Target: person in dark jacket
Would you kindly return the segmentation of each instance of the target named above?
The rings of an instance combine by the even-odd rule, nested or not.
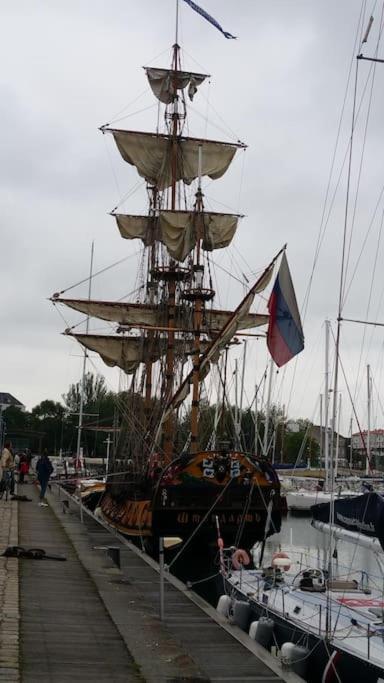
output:
[[[48,506],[44,499],[49,480],[50,477],[53,471],[53,467],[46,450],[45,450],[42,455],[38,460],[36,464],[36,470],[38,479],[40,486],[40,499],[39,506]]]

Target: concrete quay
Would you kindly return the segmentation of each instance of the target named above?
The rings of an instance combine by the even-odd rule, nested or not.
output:
[[[161,683],[242,683],[299,682],[298,676],[281,670],[278,662],[237,628],[228,626],[209,605],[171,575],[165,584],[165,619],[159,620],[159,576],[157,564],[124,539],[113,534],[84,511],[82,523],[77,505],[54,485],[47,497],[50,506],[42,508],[37,505],[37,490],[29,483],[22,490],[33,502],[0,502],[1,541],[0,554],[7,545],[42,548],[48,553],[63,555],[67,561],[0,558],[0,681],[31,683],[96,681],[102,683],[110,681]],[[112,545],[120,550],[120,569],[113,563],[105,550]]]

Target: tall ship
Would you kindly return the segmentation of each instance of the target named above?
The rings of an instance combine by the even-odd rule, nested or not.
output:
[[[280,530],[282,507],[279,478],[265,454],[242,450],[239,435],[232,442],[220,440],[219,432],[209,438],[202,435],[202,408],[207,409],[207,395],[202,389],[219,362],[219,374],[223,398],[227,380],[225,366],[228,350],[242,332],[268,324],[270,315],[251,312],[253,300],[270,284],[277,261],[290,280],[284,248],[267,266],[234,310],[222,310],[215,306],[215,292],[211,270],[211,251],[229,247],[236,232],[241,215],[208,211],[204,199],[205,177],[217,181],[225,174],[237,152],[246,148],[242,141],[226,142],[188,136],[188,102],[197,95],[208,75],[183,70],[177,30],[169,68],[144,67],[145,76],[162,112],[163,129],[149,132],[118,129],[108,125],[101,128],[103,134],[112,136],[123,159],[145,182],[149,211],[144,215],[112,214],[122,238],[141,242],[142,250],[138,260],[140,298],[133,301],[108,301],[54,297],[54,302],[115,325],[117,330],[111,335],[67,332],[89,351],[97,353],[108,366],[117,366],[131,378],[119,422],[119,433],[110,459],[105,490],[100,503],[101,514],[107,523],[140,543],[150,552],[155,552],[161,537],[178,537],[186,544],[194,536],[201,543],[214,544],[218,533],[226,546],[236,545],[246,548]]]

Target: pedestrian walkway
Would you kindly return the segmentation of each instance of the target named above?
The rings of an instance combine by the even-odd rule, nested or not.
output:
[[[43,548],[47,553],[62,554],[68,559],[64,562],[49,560],[20,560],[20,609],[21,613],[20,636],[21,641],[20,656],[22,683],[60,683],[79,681],[115,682],[138,683],[143,680],[116,627],[108,615],[92,580],[83,567],[62,527],[50,507],[38,507],[35,487],[30,485],[27,492],[34,502],[19,502],[19,544],[28,547]]]
[[[255,682],[259,683],[300,682],[295,675],[283,672],[269,654],[238,629],[221,622],[216,612],[172,576],[165,583],[165,620],[159,620],[159,582],[158,565],[123,538],[118,538],[85,512],[81,521],[78,505],[53,485],[54,493],[48,493],[48,507],[38,507],[38,490],[31,483],[22,490],[32,501],[0,502],[0,683],[77,683],[90,681],[100,683],[210,683]],[[65,556],[66,561],[5,558],[1,553],[9,545],[43,549],[46,553]],[[111,545],[120,550],[121,568],[114,565],[108,554]]]
[[[19,598],[18,575],[18,560],[14,558],[6,558],[0,555],[0,678],[0,682],[13,683],[20,680],[19,673]],[[0,548],[5,549],[8,545],[17,545],[17,529],[18,523],[16,502],[0,500]]]

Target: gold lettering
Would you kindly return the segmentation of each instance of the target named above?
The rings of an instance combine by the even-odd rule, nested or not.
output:
[[[179,513],[177,517],[177,521],[181,524],[185,524],[188,523],[189,519],[189,514],[185,512],[181,512],[183,513]]]

